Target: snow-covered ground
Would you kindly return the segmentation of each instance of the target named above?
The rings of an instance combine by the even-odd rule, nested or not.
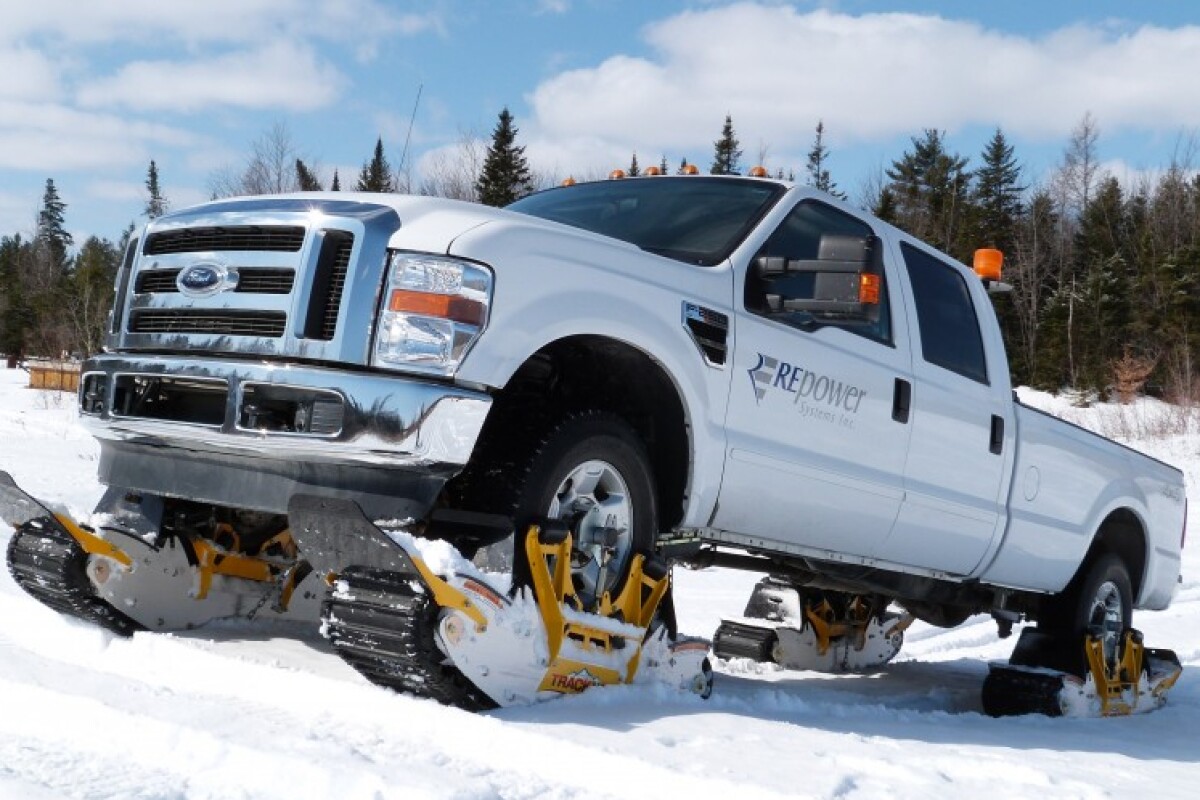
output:
[[[1151,645],[1175,648],[1187,668],[1164,710],[1140,717],[1105,720],[1028,718],[992,719],[981,715],[978,692],[989,659],[1005,659],[1014,640],[999,641],[992,621],[980,617],[949,631],[916,624],[897,662],[875,675],[827,676],[738,663],[718,664],[715,694],[707,701],[650,687],[609,688],[538,706],[473,715],[373,687],[338,660],[320,638],[305,631],[240,623],[214,626],[187,635],[139,634],[124,640],[60,617],[31,600],[0,569],[0,798],[354,798],[811,797],[868,798],[985,797],[1116,797],[1195,798],[1200,785],[1200,534],[1193,529],[1180,595],[1170,610],[1135,617]],[[25,389],[25,373],[0,369],[0,465],[28,490],[85,518],[102,492],[95,478],[97,447],[76,424],[71,396]],[[1107,433],[1157,436],[1132,444],[1185,469],[1194,508],[1200,485],[1200,435],[1182,414],[1150,401],[1128,408],[1071,409],[1065,401],[1026,392],[1027,400]],[[722,614],[739,614],[757,576],[717,570],[677,571],[681,628],[710,636]],[[0,522],[0,550],[12,533]]]

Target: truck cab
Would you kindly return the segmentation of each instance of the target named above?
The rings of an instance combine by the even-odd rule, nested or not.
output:
[[[962,266],[886,224],[802,192],[783,201],[735,257],[735,298],[738,308],[731,369],[732,383],[727,421],[728,455],[714,524],[733,541],[745,536],[818,557],[892,565],[960,578],[976,572],[1005,528],[1005,502],[1013,457],[1012,390],[999,330],[982,281]]]

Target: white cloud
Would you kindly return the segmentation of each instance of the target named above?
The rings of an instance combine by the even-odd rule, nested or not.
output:
[[[398,13],[379,0],[342,0],[316,3],[305,0],[134,0],[80,2],[76,0],[38,0],[34,2],[6,2],[0,40],[18,41],[31,37],[61,38],[74,42],[97,43],[119,41],[160,44],[164,38],[194,44],[262,42],[280,36],[309,36],[354,44],[444,29],[440,12]]]
[[[88,107],[120,106],[141,110],[198,111],[221,105],[253,109],[313,110],[331,103],[345,81],[335,67],[320,60],[310,47],[279,41],[255,50],[185,61],[137,61],[126,64],[114,75],[86,83],[79,89],[79,102]]]
[[[728,112],[747,152],[760,140],[778,151],[803,152],[821,118],[831,142],[878,141],[932,127],[955,131],[969,125],[1000,125],[1008,134],[1045,139],[1062,138],[1089,109],[1107,130],[1173,130],[1200,125],[1200,27],[1163,28],[1069,27],[1039,39],[1003,34],[972,23],[911,14],[848,15],[821,10],[803,14],[790,6],[746,4],[686,12],[647,27],[642,34],[651,51],[650,57],[613,56],[594,68],[568,71],[541,83],[528,98],[535,117],[528,127],[531,154],[543,162],[578,163],[573,156],[595,150],[627,155],[632,149],[665,148],[669,154],[708,154]]]
[[[148,161],[153,147],[182,147],[196,140],[192,134],[169,126],[132,120],[114,115],[81,111],[53,104],[0,101],[0,168],[53,171],[129,165]]]
[[[569,0],[538,0],[536,14],[552,14],[559,15],[567,13],[570,9],[570,4]]]
[[[60,91],[58,69],[41,53],[22,46],[10,47],[0,43],[0,100],[8,99],[27,100],[36,99],[44,101],[56,99]]]

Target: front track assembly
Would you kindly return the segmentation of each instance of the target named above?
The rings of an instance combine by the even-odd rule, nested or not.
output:
[[[372,683],[470,710],[528,704],[600,686],[652,679],[707,696],[711,689],[707,641],[671,636],[659,622],[659,609],[669,585],[669,571],[635,555],[621,592],[615,599],[605,594],[594,609],[584,610],[575,592],[570,571],[571,533],[561,526],[531,527],[523,542],[532,585],[508,596],[459,563],[460,574],[437,575],[421,555],[416,540],[404,531],[385,532],[370,522],[353,502],[296,495],[288,508],[293,534],[312,565],[332,586],[322,610],[323,630],[340,656]]]
[[[89,554],[83,543],[90,543],[95,551],[108,551],[106,543],[78,526],[66,515],[55,514],[19,488],[8,473],[0,471],[0,518],[15,528],[6,552],[9,569],[16,583],[29,594],[53,610],[99,626],[127,637],[143,627],[96,595],[86,573]]]

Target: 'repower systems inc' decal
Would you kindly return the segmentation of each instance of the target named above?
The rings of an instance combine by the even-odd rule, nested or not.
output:
[[[770,392],[778,392],[792,396],[792,402],[801,416],[839,424],[850,429],[854,424],[853,416],[857,415],[863,399],[868,394],[865,390],[857,386],[759,352],[758,361],[748,372],[757,403],[761,404]]]

